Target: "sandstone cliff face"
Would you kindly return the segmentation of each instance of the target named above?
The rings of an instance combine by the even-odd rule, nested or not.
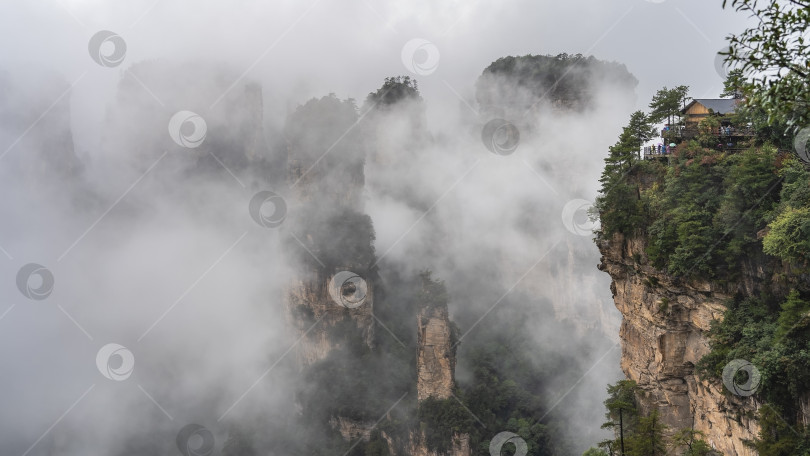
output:
[[[308,102],[287,121],[287,181],[291,189],[290,216],[285,222],[289,260],[296,268],[286,288],[285,298],[289,325],[292,329],[300,366],[304,368],[328,357],[331,352],[340,347],[342,337],[333,331],[338,325],[353,324],[352,333],[360,334],[366,345],[374,351],[374,287],[377,282],[373,227],[363,211],[362,196],[365,185],[364,161],[365,145],[360,138],[349,135],[344,138],[340,135],[351,131],[356,114],[352,105],[330,96]],[[423,286],[424,300],[417,310],[414,323],[418,336],[416,368],[417,372],[417,400],[421,402],[431,396],[437,399],[450,399],[454,386],[455,354],[453,326],[450,320],[445,296],[434,296],[439,290]],[[439,454],[428,449],[424,432],[417,427],[394,437],[382,432],[391,454],[422,456],[471,456],[470,439],[466,434],[453,435],[449,452]],[[332,416],[329,424],[346,441],[369,441],[378,422],[359,422],[343,416]],[[346,274],[357,278],[348,280]]]
[[[373,312],[373,287],[368,283],[363,304],[355,308],[348,308],[335,301],[329,293],[329,287],[334,274],[327,275],[321,271],[312,271],[309,278],[293,280],[287,288],[286,299],[288,321],[294,332],[295,341],[300,339],[296,347],[300,365],[303,367],[325,358],[331,350],[340,347],[339,343],[330,337],[330,329],[347,316],[356,324],[366,344],[372,347],[374,331]]]
[[[755,438],[759,432],[759,425],[753,418],[758,406],[753,398],[740,397],[724,393],[722,383],[701,381],[694,372],[695,363],[710,350],[706,334],[712,320],[722,318],[725,301],[731,296],[710,282],[700,281],[681,283],[648,265],[642,239],[626,239],[618,235],[612,239],[599,241],[598,246],[603,256],[599,268],[611,275],[612,281],[611,288],[616,306],[623,316],[620,332],[622,347],[621,367],[629,379],[636,381],[643,392],[641,402],[646,409],[658,408],[665,423],[673,430],[690,427],[705,433],[705,440],[714,448],[727,456],[752,456],[757,453],[743,445],[743,441]]]
[[[359,438],[363,439],[363,441],[367,441],[370,439],[375,423],[371,422],[360,422],[343,417],[333,417],[330,421],[330,425],[340,433],[344,440],[349,441],[353,441]]]
[[[456,351],[453,345],[455,340],[454,329],[451,323],[446,303],[436,305],[423,302],[418,311],[417,318],[418,343],[417,352],[417,393],[419,402],[431,397],[438,399],[449,399],[452,395],[455,384],[454,375],[456,363]],[[424,433],[417,431],[411,431],[407,447],[407,454],[415,456],[443,456],[434,451],[430,451],[425,443]],[[452,438],[452,446],[447,456],[471,456],[469,434],[455,434]]]
[[[418,342],[417,363],[418,382],[417,387],[419,402],[432,396],[438,399],[446,399],[451,396],[454,383],[454,372],[456,360],[455,353],[455,348],[451,346],[452,342],[450,321],[447,306],[421,308],[417,317]]]

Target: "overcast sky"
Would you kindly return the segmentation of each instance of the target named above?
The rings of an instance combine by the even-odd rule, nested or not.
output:
[[[581,53],[624,63],[639,80],[638,103],[644,108],[654,91],[663,86],[690,85],[694,97],[717,97],[723,86],[714,64],[716,52],[725,46],[724,37],[743,28],[746,17],[721,7],[721,0],[685,0],[459,1],[417,1],[328,0],[273,2],[249,1],[214,2],[149,0],[125,2],[106,2],[86,0],[57,0],[36,2],[4,2],[0,8],[0,60],[5,66],[31,63],[58,69],[69,83],[76,83],[71,103],[73,111],[100,117],[100,101],[111,92],[122,70],[134,62],[158,58],[189,60],[202,58],[226,61],[274,90],[265,90],[267,113],[285,114],[290,97],[304,99],[329,93],[362,99],[388,75],[410,74],[402,63],[401,50],[410,39],[419,38],[433,42],[441,55],[437,69],[430,75],[416,75],[429,106],[460,96],[469,97],[476,77],[493,60],[506,55]],[[117,69],[103,68],[89,58],[87,42],[98,30],[110,30],[120,35],[128,45],[125,60]]]

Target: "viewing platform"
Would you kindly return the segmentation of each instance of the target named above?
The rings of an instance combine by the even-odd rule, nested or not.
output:
[[[754,130],[749,127],[739,128],[741,127],[723,126],[711,130],[713,131],[702,130],[696,125],[687,125],[685,127],[661,130],[661,138],[675,138],[685,140],[690,140],[695,138],[702,134],[705,135],[711,135],[720,138],[735,138],[740,140],[749,138],[755,136]]]

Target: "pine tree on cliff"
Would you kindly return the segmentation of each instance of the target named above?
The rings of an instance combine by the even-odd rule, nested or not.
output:
[[[609,420],[603,424],[601,428],[606,428],[613,429],[616,435],[615,439],[601,442],[599,446],[607,449],[611,455],[616,454],[625,455],[625,435],[629,437],[636,428],[638,424],[638,416],[639,412],[635,395],[637,388],[636,382],[631,380],[621,380],[615,384],[607,386],[608,398],[604,402],[607,409],[606,418]]]
[[[651,111],[649,120],[653,123],[659,123],[666,120],[669,125],[672,125],[676,117],[680,118],[680,111],[682,107],[685,107],[685,103],[688,98],[689,87],[682,85],[671,89],[664,87],[656,92],[649,105]]]
[[[627,439],[627,456],[665,456],[667,453],[667,444],[664,435],[667,426],[661,422],[658,410],[654,410],[647,416],[639,419],[638,425],[636,431],[631,437]]]
[[[630,233],[643,222],[644,216],[640,204],[639,187],[628,177],[638,159],[638,154],[642,145],[654,137],[654,133],[649,118],[641,111],[636,111],[631,116],[628,125],[624,127],[617,143],[609,148],[609,154],[605,161],[605,167],[600,180],[602,186],[596,204],[601,220],[603,234],[609,236],[616,232]]]

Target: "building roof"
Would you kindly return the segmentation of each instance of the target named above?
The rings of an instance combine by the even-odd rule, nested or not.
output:
[[[694,99],[680,112],[684,113],[688,111],[690,107],[696,103],[700,103],[707,108],[718,114],[727,114],[735,111],[738,100],[734,99]]]

